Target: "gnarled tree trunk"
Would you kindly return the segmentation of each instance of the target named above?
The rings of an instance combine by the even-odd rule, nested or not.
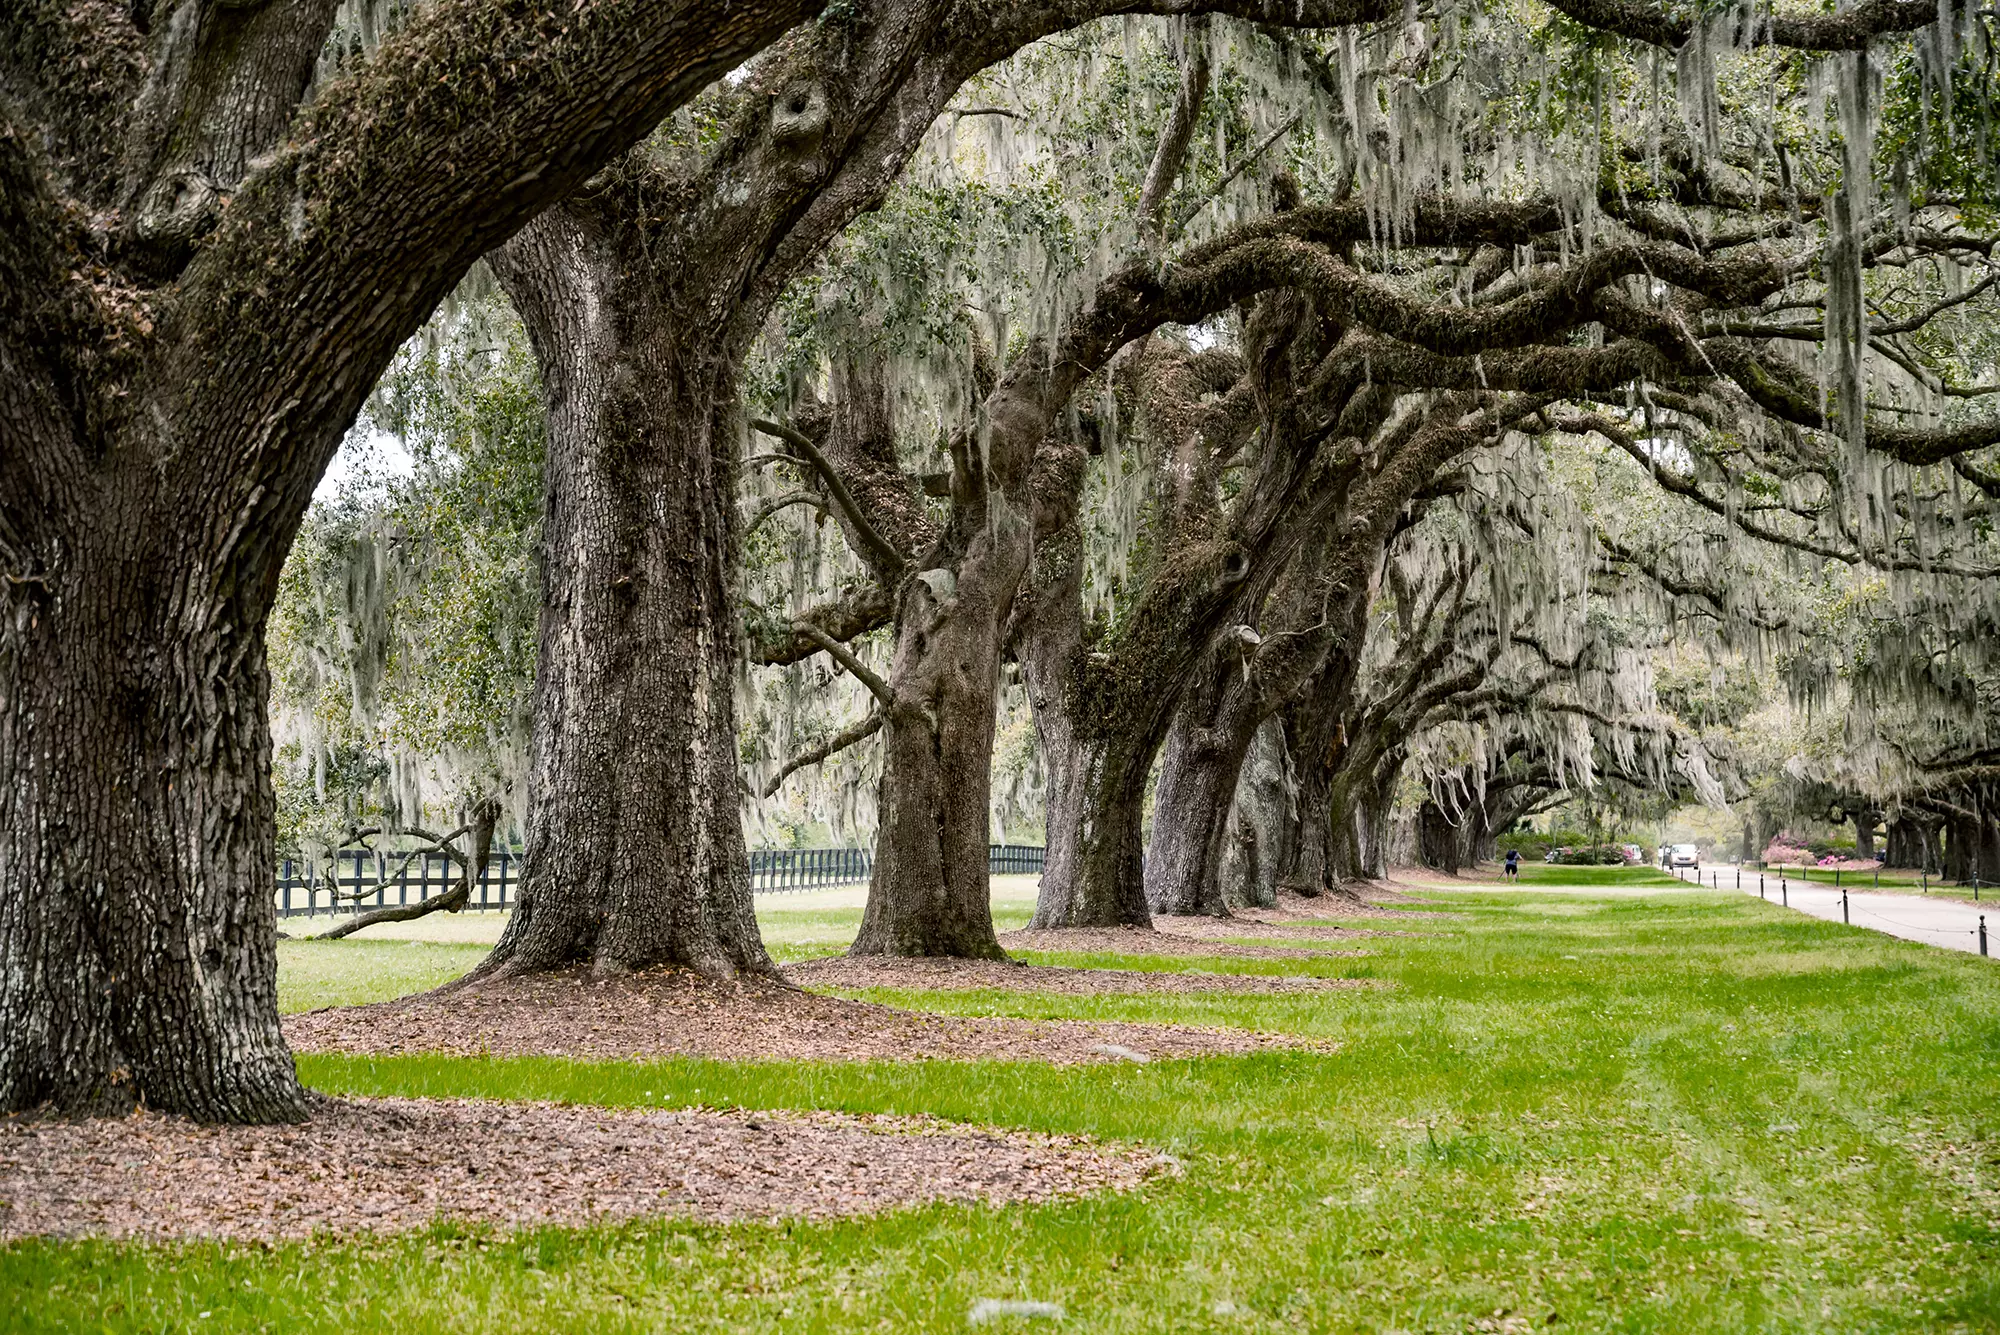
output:
[[[275,1121],[302,1118],[305,1107],[277,1021],[275,985],[274,806],[261,609],[202,598],[204,562],[159,543],[141,559],[131,535],[152,528],[130,494],[106,487],[96,498],[103,511],[74,541],[69,569],[0,591],[0,770],[9,780],[0,807],[0,1107],[120,1112],[139,1101],[206,1120]]]
[[[1288,756],[1282,722],[1274,716],[1259,727],[1243,766],[1227,824],[1219,876],[1224,904],[1231,908],[1276,906],[1280,878],[1289,864],[1297,831],[1296,784]]]
[[[817,6],[766,0],[723,6],[691,0],[608,0],[584,10],[527,0],[500,22],[482,5],[418,6],[394,46],[303,101],[335,11],[331,0],[238,5],[187,2],[172,7],[8,5],[0,17],[0,599],[0,1110],[153,1108],[219,1121],[285,1121],[306,1110],[279,1027],[275,996],[274,823],[264,630],[285,556],[320,475],[377,377],[468,266],[684,101]],[[481,79],[440,79],[436,71],[472,63]]]
[[[524,876],[519,906],[479,977],[587,963],[602,971],[675,963],[718,975],[771,970],[753,915],[741,821],[734,702],[736,650],[732,635],[734,361],[718,354],[715,333],[659,304],[655,287],[628,277],[644,260],[623,250],[637,238],[561,206],[543,215],[492,260],[530,331],[542,371],[548,418],[547,502],[543,540],[543,584]]]
[[[926,570],[903,581],[885,715],[885,750],[875,862],[863,921],[851,955],[928,955],[1003,959],[991,920],[988,860],[990,775],[1002,633],[1028,554],[1028,523],[996,496],[998,512],[990,522],[969,523],[969,549],[955,567]]]
[[[1152,752],[1142,739],[1105,725],[1116,720],[1079,718],[1083,648],[1080,539],[1073,528],[1043,542],[1035,555],[1035,577],[1014,647],[1032,707],[1046,771],[1046,855],[1032,927],[1050,928],[1151,925],[1143,884],[1143,805]]]
[[[1219,876],[1229,817],[1245,759],[1260,723],[1248,691],[1209,683],[1183,700],[1163,747],[1145,874],[1148,903],[1155,915],[1227,914]]]

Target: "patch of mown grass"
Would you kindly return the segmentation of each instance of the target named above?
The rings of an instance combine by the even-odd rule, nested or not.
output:
[[[474,943],[348,938],[334,941],[290,940],[278,942],[280,1010],[289,1013],[327,1006],[367,1004],[434,988],[465,974],[487,954],[490,946]]]
[[[1100,1331],[2000,1331],[2000,976],[1991,963],[1806,918],[1736,893],[1588,894],[1440,891],[1441,920],[1368,941],[1367,968],[1395,987],[1294,996],[1055,997],[1000,993],[896,993],[901,1003],[946,1012],[1163,1019],[1281,1029],[1334,1040],[1332,1051],[1057,1069],[1027,1063],[593,1063],[539,1059],[305,1057],[301,1073],[327,1092],[557,1099],[596,1104],[892,1111],[1145,1142],[1176,1155],[1185,1172],[1132,1194],[1027,1208],[933,1207],[862,1221],[718,1227],[666,1222],[500,1236],[442,1225],[416,1236],[270,1248],[29,1242],[0,1249],[0,1286],[27,1297],[0,1317],[11,1328],[469,1331],[962,1330],[977,1298],[1027,1298],[1062,1303],[1069,1329]],[[1307,972],[1332,962],[1255,961],[1258,970]]]
[[[1681,884],[1675,877],[1653,866],[1575,866],[1524,862],[1520,866],[1519,882],[1524,885],[1571,886],[1670,887]]]

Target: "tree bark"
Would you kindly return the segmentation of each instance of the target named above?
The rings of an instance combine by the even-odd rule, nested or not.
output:
[[[303,1118],[306,1105],[276,1021],[273,791],[265,703],[268,691],[261,624],[239,609],[210,609],[205,627],[188,626],[152,561],[134,562],[121,515],[133,515],[128,493],[99,494],[108,511],[81,538],[73,566],[50,581],[0,590],[0,772],[10,780],[0,814],[0,1091],[9,1110],[48,1106],[71,1113],[127,1111],[138,1101],[209,1121],[279,1121]]]
[[[991,919],[988,859],[990,771],[999,673],[1001,628],[1026,561],[1027,523],[1020,515],[1001,515],[991,526],[981,525],[955,575],[943,567],[919,573],[903,585],[884,730],[885,749],[876,855],[863,921],[849,954],[1004,958]]]
[[[0,1006],[0,1109],[111,1110],[136,1103],[219,1122],[287,1120],[306,1111],[275,1010],[274,836],[264,628],[285,556],[319,477],[380,371],[474,260],[647,132],[665,114],[816,6],[612,0],[581,10],[529,2],[500,14],[481,0],[425,4],[376,59],[298,106],[334,8],[327,0],[286,0],[266,6],[178,5],[146,38],[143,7],[15,5],[0,20],[0,488]],[[439,78],[477,55],[481,79]]]
[[[1143,804],[1152,751],[1139,739],[1125,736],[1098,719],[1092,728],[1078,715],[1083,649],[1080,536],[1070,528],[1037,549],[1033,586],[1014,646],[1031,703],[1046,770],[1046,854],[1032,927],[1152,926],[1143,885]]]
[[[501,976],[586,962],[602,973],[673,963],[719,976],[773,970],[755,924],[741,824],[734,699],[736,655],[732,626],[735,424],[734,361],[718,354],[715,333],[658,303],[631,233],[559,205],[492,257],[495,270],[524,318],[542,369],[548,426],[541,613],[527,820],[527,856],[519,904],[503,937],[476,976]]]
[[[1455,820],[1434,801],[1426,800],[1419,809],[1418,819],[1419,855],[1424,865],[1454,876],[1464,864],[1465,846],[1461,825],[1465,818],[1463,813]]]
[[[1274,716],[1259,727],[1243,766],[1227,824],[1220,874],[1223,903],[1230,908],[1276,906],[1280,878],[1288,866],[1297,827],[1296,788],[1281,721]]]
[[[1213,680],[1183,700],[1163,747],[1145,873],[1148,902],[1155,915],[1227,915],[1220,874],[1230,812],[1245,760],[1260,723],[1247,690],[1233,690],[1225,683],[1216,700]],[[1234,672],[1234,664],[1223,664],[1219,671]]]

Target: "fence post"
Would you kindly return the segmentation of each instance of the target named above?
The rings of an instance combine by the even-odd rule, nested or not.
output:
[[[1760,872],[1758,879],[1758,886],[1760,898],[1767,901],[1767,896],[1765,888],[1765,879],[1764,874]]]
[[[1978,938],[1979,942],[1979,954],[1984,957],[1988,955],[1988,943],[1985,917],[1982,913],[1979,918]]]
[[[1841,903],[1843,919],[1843,923],[1846,924],[1850,923],[1849,914],[1848,897],[1845,889],[1843,888],[1841,894]]]

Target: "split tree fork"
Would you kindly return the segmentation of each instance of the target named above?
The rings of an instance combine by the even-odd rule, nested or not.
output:
[[[307,1108],[278,1025],[275,991],[274,817],[264,629],[282,564],[317,481],[380,372],[472,262],[649,130],[663,115],[820,6],[816,0],[434,0],[354,71],[309,88],[336,9],[334,0],[76,6],[55,0],[15,0],[0,10],[0,793],[0,1110],[119,1111],[136,1103],[223,1122],[298,1119]]]

